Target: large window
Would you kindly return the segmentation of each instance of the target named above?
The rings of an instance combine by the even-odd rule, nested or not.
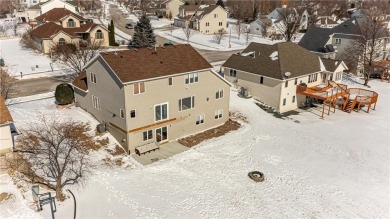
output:
[[[264,77],[262,75],[260,78],[260,84],[263,84],[264,80]]]
[[[209,26],[209,22],[206,22],[206,26]]]
[[[335,39],[335,45],[340,45],[341,43],[341,39]]]
[[[75,23],[73,19],[69,19],[67,25],[69,27],[75,27]]]
[[[234,69],[230,69],[230,76],[232,77],[236,77],[236,70]]]
[[[223,24],[223,22],[219,22],[219,26],[222,26]]]
[[[165,127],[157,128],[156,131],[156,141],[158,142],[163,141],[168,139],[168,129],[165,125]]]
[[[138,94],[146,92],[145,91],[145,87],[144,82],[139,82],[141,83],[135,83],[134,86],[134,94]]]
[[[336,81],[341,79],[342,75],[342,72],[337,72],[335,78]]]
[[[60,38],[58,42],[59,45],[61,46],[65,45],[65,39],[64,38]]]
[[[308,82],[311,83],[317,81],[317,73],[309,75],[309,79]]]
[[[179,99],[179,111],[183,111],[189,109],[194,108],[195,104],[195,98],[196,97],[192,96],[190,97]]]
[[[93,107],[99,110],[101,109],[100,105],[100,101],[99,97],[97,97],[93,95],[92,96],[92,101]]]
[[[163,120],[168,119],[168,103],[163,103],[165,104],[160,104],[155,106],[155,121],[159,121]]]
[[[90,79],[92,83],[96,83],[96,74],[95,74],[91,72],[90,75]]]
[[[221,108],[220,110],[216,110],[215,113],[215,119],[219,119],[222,118],[223,112],[223,111]]]
[[[143,141],[145,141],[153,139],[153,130],[147,130],[149,131],[144,131],[143,134]]]
[[[95,38],[98,39],[103,39],[103,34],[101,30],[97,30]]]
[[[200,115],[196,117],[196,125],[203,124],[204,123],[205,115]]]
[[[198,82],[198,73],[189,73],[191,74],[187,74],[185,78],[185,84],[189,84]]]
[[[223,89],[220,89],[216,91],[216,99],[219,99],[223,97]]]

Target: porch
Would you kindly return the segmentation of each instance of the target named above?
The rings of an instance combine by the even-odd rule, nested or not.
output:
[[[133,158],[138,162],[143,165],[148,165],[157,161],[166,159],[175,155],[183,152],[189,149],[189,148],[182,145],[176,141],[172,141],[170,142],[164,143],[160,145],[158,150],[151,151],[147,153],[140,155],[135,154],[135,153],[131,154],[132,158]]]

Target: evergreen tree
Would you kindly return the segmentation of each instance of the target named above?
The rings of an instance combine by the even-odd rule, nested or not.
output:
[[[223,0],[218,0],[216,4],[217,5],[218,5],[225,9],[225,6]]]
[[[149,18],[144,15],[143,14],[139,21],[136,25],[134,29],[135,31],[133,37],[133,44],[137,47],[141,48],[146,47],[152,47],[155,45],[156,41],[155,37]]]
[[[115,28],[113,20],[112,19],[109,25],[108,24],[109,36],[109,45],[112,46],[117,46],[117,43],[115,41]]]

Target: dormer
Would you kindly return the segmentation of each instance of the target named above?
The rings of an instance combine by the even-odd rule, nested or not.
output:
[[[74,16],[70,15],[62,19],[62,27],[67,28],[75,28],[80,27],[80,20],[79,20]]]

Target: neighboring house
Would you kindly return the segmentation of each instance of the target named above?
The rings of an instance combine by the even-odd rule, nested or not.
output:
[[[4,99],[0,96],[0,155],[2,155],[9,152],[13,150],[14,144],[14,135],[16,135],[17,134],[16,129],[13,123],[14,122],[12,117],[5,103]]]
[[[179,16],[174,19],[174,25],[178,27],[188,27],[192,29],[196,30],[204,34],[212,34],[216,33],[222,29],[226,29],[227,25],[227,11],[221,7],[217,5],[182,5],[179,10]]]
[[[352,18],[332,28],[319,28],[313,27],[309,28],[298,44],[299,45],[315,53],[321,57],[335,59],[340,60],[344,60],[345,51],[352,41],[357,39],[361,35],[358,35],[359,31],[359,26],[364,18]],[[390,38],[388,32],[386,36],[385,34],[382,39],[384,41],[383,46],[383,53],[377,55],[377,59],[380,60],[380,59],[385,60],[389,58]]]
[[[283,7],[274,9],[271,13],[267,15],[267,18],[273,20],[274,25],[283,32],[284,26],[287,25],[283,22],[287,22],[289,20],[300,19],[299,25],[300,24],[299,30],[305,30],[307,29],[309,24],[310,18],[308,11],[306,9],[302,9],[298,10],[294,8],[289,8],[286,6]]]
[[[296,85],[304,83],[308,86],[314,86],[326,82],[331,79],[336,82],[340,82],[342,78],[342,73],[346,66],[342,62],[333,60],[325,60],[325,63],[315,54],[291,42],[286,42],[269,45],[261,44],[252,42],[241,54],[234,54],[222,65],[225,79],[235,85],[246,89],[253,97],[266,104],[272,107],[277,111],[282,113],[296,109],[307,100],[305,97],[296,95]]]
[[[63,45],[67,43],[76,43],[82,40],[89,42],[101,42],[102,46],[106,48],[109,44],[108,37],[108,30],[103,25],[94,23],[64,8],[55,8],[37,17],[36,20],[38,25],[35,29],[31,31],[31,37],[41,51],[46,54],[50,52],[51,47],[55,44],[59,44]]]
[[[33,6],[29,7],[26,11],[28,19],[26,19],[34,24],[35,18],[55,8],[64,8],[74,13],[78,13],[78,8],[73,1],[54,0],[50,0],[45,2],[41,2]]]
[[[338,25],[338,23],[337,22],[333,20],[329,17],[325,16],[327,17],[319,17],[318,20],[315,25],[316,27],[325,28],[332,28]]]
[[[100,123],[104,123],[108,130],[129,153],[134,151],[136,147],[155,142],[164,143],[207,130],[224,124],[229,118],[229,111],[230,83],[213,71],[213,67],[193,48],[189,45],[176,45],[167,47],[144,48],[101,53],[87,64],[83,73],[73,81],[76,105],[91,113]]]
[[[257,19],[251,23],[250,24],[250,33],[264,36],[265,33],[267,37],[271,35],[274,31],[275,32],[273,24],[273,21],[270,19],[266,18],[260,19]]]
[[[162,3],[162,7],[165,8],[165,13],[168,18],[170,12],[172,14],[172,18],[177,17],[179,14],[179,10],[180,6],[184,5],[185,2],[182,0],[167,0]]]

